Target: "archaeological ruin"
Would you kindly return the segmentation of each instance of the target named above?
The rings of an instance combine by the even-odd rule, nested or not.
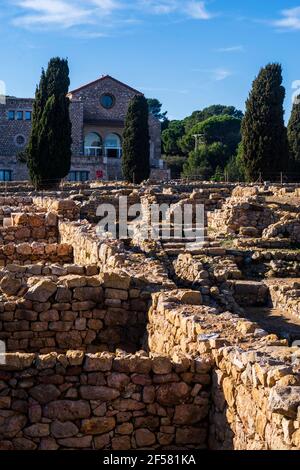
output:
[[[136,186],[120,182],[64,183],[60,191],[37,193],[25,182],[0,185],[0,342],[3,346],[0,356],[0,450],[139,450],[143,449],[276,450],[300,450],[300,190],[298,185],[239,185],[218,183],[186,182],[182,180]],[[188,237],[176,236],[174,220],[168,237],[163,230],[164,220],[160,220],[157,238],[141,238],[135,230],[126,238],[112,237],[109,231],[100,237],[98,206],[111,204],[117,211],[116,228],[120,229],[119,199],[125,195],[129,205],[140,204],[142,208],[138,224],[142,226],[149,216],[149,207],[155,203],[180,207],[201,205],[204,209],[204,240],[193,240],[192,225]]]

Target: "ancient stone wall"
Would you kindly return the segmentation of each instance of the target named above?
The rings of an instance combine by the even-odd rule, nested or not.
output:
[[[36,206],[44,209],[49,212],[54,212],[62,218],[65,218],[69,220],[78,220],[80,213],[80,209],[78,205],[77,205],[75,201],[69,199],[45,197],[36,196],[33,197],[33,201]]]
[[[201,363],[206,365],[206,373],[212,373],[210,424],[209,449],[267,449],[271,450],[299,448],[300,442],[300,376],[296,359],[299,359],[299,348],[288,348],[285,340],[280,340],[274,335],[269,335],[257,325],[229,312],[216,316],[208,307],[191,305],[197,303],[190,293],[182,291],[165,294],[156,294],[149,315],[149,346],[151,351],[161,354],[167,354],[174,359],[182,356],[186,357],[201,358]]]
[[[31,243],[28,242],[20,243],[11,242],[4,245],[0,245],[0,266],[6,266],[9,264],[16,263],[20,265],[25,265],[35,263],[41,263],[45,264],[47,262],[64,264],[65,263],[71,263],[73,260],[73,246],[69,244],[65,243],[58,244],[54,243],[33,242]]]
[[[208,394],[205,390],[205,375],[199,374],[196,361],[183,360],[175,363],[164,357],[148,357],[144,355],[117,355],[106,353],[89,354],[79,351],[69,351],[65,354],[36,355],[32,354],[7,354],[6,359],[7,365],[0,365],[1,390],[0,405],[0,449],[13,450],[102,449],[124,450],[133,449],[193,448],[202,449],[207,448],[207,439],[209,402]]]
[[[235,235],[240,233],[244,236],[256,237],[260,237],[264,229],[278,221],[278,218],[272,209],[265,205],[263,200],[259,197],[240,198],[233,196],[235,197],[228,198],[225,204],[223,204],[222,209],[211,212],[208,215],[208,227],[215,233],[221,233],[227,235]]]
[[[104,281],[97,276],[71,275],[57,277],[58,281],[53,277],[32,277],[25,281],[11,274],[4,276],[0,282],[0,289],[11,296],[0,299],[0,339],[5,340],[8,351],[47,352],[54,351],[64,351],[68,349],[101,350],[114,350],[119,347],[131,351],[141,349],[146,328],[148,305],[150,294],[137,289],[130,289],[128,282],[126,289],[122,279],[106,275]],[[55,272],[59,274],[61,268],[57,267]]]

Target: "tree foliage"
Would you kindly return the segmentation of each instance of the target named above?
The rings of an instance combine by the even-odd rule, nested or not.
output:
[[[56,57],[50,60],[47,71],[42,70],[40,82],[36,90],[35,100],[33,110],[32,130],[28,146],[26,150],[26,158],[31,180],[34,185],[37,189],[56,187],[59,181],[69,173],[71,161],[71,145],[72,141],[71,134],[71,123],[69,115],[69,100],[66,95],[67,95],[70,82],[69,77],[69,69],[67,60]]]
[[[258,77],[254,80],[251,92],[246,103],[246,111],[242,126],[243,157],[247,180],[256,181],[260,174],[266,179],[270,178],[270,172],[278,172],[286,169],[288,161],[287,135],[284,123],[284,115],[283,104],[285,96],[285,90],[282,84],[282,68],[280,64],[273,63],[268,65],[260,70]]]
[[[188,159],[183,168],[183,175],[188,177],[189,176],[198,176],[203,180],[211,178],[215,173],[217,168],[223,169],[227,161],[228,157],[228,150],[227,146],[219,142],[215,142],[212,144],[203,144],[198,147],[198,149],[190,152]]]
[[[195,125],[208,119],[214,116],[221,116],[226,115],[231,116],[237,118],[241,120],[243,117],[243,112],[237,109],[233,106],[219,105],[212,105],[207,107],[200,111],[193,112],[191,116],[185,117],[184,122],[185,129],[187,134]]]
[[[149,118],[148,103],[144,96],[140,95],[136,95],[131,101],[129,105],[125,121],[125,126],[123,136],[123,146],[122,167],[124,179],[130,182],[140,183],[144,180],[149,178],[150,172],[150,147],[149,142],[150,140],[148,118]]]
[[[152,115],[162,122],[164,122],[168,120],[167,117],[167,111],[163,112],[162,111],[162,104],[158,99],[154,98],[148,98],[147,100],[149,111]]]
[[[197,124],[180,140],[179,144],[181,151],[185,153],[191,151],[195,146],[195,140],[194,135],[202,135],[204,143],[209,145],[215,142],[221,143],[227,146],[228,150],[228,158],[235,153],[238,145],[241,139],[241,119],[227,115],[222,115],[220,116],[213,116]]]
[[[290,169],[296,171],[297,173],[300,172],[300,95],[295,101],[293,105],[292,111],[288,125],[288,131],[287,129],[290,157]]]
[[[225,172],[229,182],[241,182],[245,181],[245,170],[243,162],[243,149],[242,144],[241,142],[238,148],[237,154],[232,156],[228,162],[225,168]]]
[[[175,120],[170,122],[168,128],[162,132],[162,141],[165,154],[174,156],[177,155],[182,155],[182,152],[180,148],[180,139],[183,137],[185,130],[184,126],[182,122],[183,121]]]

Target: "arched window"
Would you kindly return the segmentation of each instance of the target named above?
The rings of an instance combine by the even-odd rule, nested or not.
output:
[[[109,158],[120,158],[122,154],[121,138],[116,134],[112,133],[106,136],[104,145],[105,149],[105,156]]]
[[[102,155],[102,139],[100,135],[96,133],[92,132],[93,133],[90,133],[85,136],[84,147],[84,152],[85,156],[93,156],[93,157]]]

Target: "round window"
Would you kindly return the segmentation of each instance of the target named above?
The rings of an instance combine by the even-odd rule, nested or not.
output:
[[[107,109],[108,109],[112,108],[115,102],[115,99],[113,95],[107,94],[103,94],[100,99],[100,102],[103,107]]]
[[[20,147],[24,146],[26,141],[25,137],[22,135],[17,135],[15,138],[15,144]]]

